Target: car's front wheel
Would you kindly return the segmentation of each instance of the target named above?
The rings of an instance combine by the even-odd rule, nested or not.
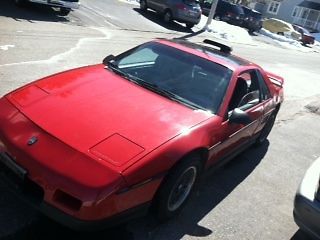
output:
[[[186,23],[186,27],[189,29],[190,29],[194,27],[194,24],[192,23]]]
[[[64,16],[66,16],[70,13],[71,9],[70,8],[66,8],[62,7],[61,9],[60,7],[59,15]]]
[[[146,0],[140,0],[140,10],[145,11],[147,10],[147,4]]]
[[[163,19],[165,23],[170,23],[171,22],[173,18],[172,13],[170,10],[166,10],[163,16]]]
[[[195,156],[190,156],[178,165],[171,171],[162,184],[157,195],[155,207],[156,213],[159,220],[162,221],[166,220],[172,217],[178,213],[182,208],[186,202],[195,186],[195,185],[199,178],[202,167],[199,157]]]

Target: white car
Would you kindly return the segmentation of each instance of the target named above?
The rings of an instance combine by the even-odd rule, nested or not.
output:
[[[320,174],[320,158],[318,158],[309,168],[305,174],[303,179],[297,191],[294,202],[294,209],[293,213],[295,222],[300,228],[300,229],[308,234],[313,238],[320,239],[320,190],[319,186]]]

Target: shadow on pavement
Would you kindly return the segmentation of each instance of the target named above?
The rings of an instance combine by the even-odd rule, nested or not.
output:
[[[290,240],[310,240],[313,238],[311,238],[305,233],[299,229]]]
[[[59,16],[58,12],[53,9],[53,8],[43,5],[39,4],[35,4],[29,3],[25,6],[21,7],[19,7],[15,5],[13,0],[1,0],[0,15],[1,16],[12,18],[18,21],[22,20],[26,20],[30,22],[35,21],[61,22],[69,22],[68,17]]]
[[[199,222],[223,200],[244,180],[250,175],[266,154],[269,146],[269,142],[267,142],[259,148],[251,148],[247,150],[233,159],[228,164],[216,171],[212,172],[208,172],[197,190],[181,213],[174,219],[165,224],[159,225],[152,224],[151,220],[149,219],[143,221],[150,221],[144,223],[145,227],[144,232],[149,233],[149,238],[145,236],[140,239],[153,239],[155,238],[171,240],[177,240],[183,238],[183,236],[188,235],[199,237],[210,236],[211,239],[216,237],[211,236],[214,229],[208,229],[207,227],[199,225]],[[137,226],[133,228],[131,229],[136,229]]]
[[[27,228],[21,231],[10,238],[0,239],[3,240],[13,239],[18,240],[37,240],[44,239],[49,240],[66,238],[75,239],[89,239],[93,240],[98,239],[136,240],[145,239],[156,239],[176,240],[181,239],[185,234],[198,237],[211,236],[212,230],[198,224],[203,218],[232,192],[242,181],[248,177],[264,157],[268,149],[269,144],[267,141],[264,145],[258,148],[251,148],[236,157],[228,164],[216,171],[205,174],[201,183],[182,212],[175,218],[163,224],[158,223],[151,214],[145,217],[130,222],[125,225],[118,226],[114,228],[97,232],[76,232],[62,226],[41,215]],[[304,238],[292,238],[295,240],[301,240]]]
[[[189,29],[182,25],[174,21],[168,24],[163,21],[162,16],[162,15],[157,13],[153,11],[143,11],[138,8],[133,8],[133,10],[137,12],[142,15],[142,16],[155,23],[169,30],[180,32],[191,33],[193,32],[192,29]]]

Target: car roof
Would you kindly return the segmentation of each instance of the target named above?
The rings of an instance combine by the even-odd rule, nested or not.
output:
[[[233,70],[234,69],[240,66],[249,66],[256,65],[244,59],[234,55],[233,54],[224,52],[212,47],[203,44],[190,42],[186,40],[182,39],[160,39],[157,41],[163,44],[171,46],[190,53],[207,59],[229,68]]]

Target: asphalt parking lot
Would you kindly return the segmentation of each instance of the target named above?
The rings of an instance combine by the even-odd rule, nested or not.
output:
[[[151,215],[102,232],[90,233],[78,233],[65,228],[40,215],[11,194],[4,184],[0,182],[0,239],[55,239],[65,237],[81,239],[168,239],[172,240],[187,239],[307,239],[294,223],[292,215],[293,199],[297,187],[305,171],[312,162],[320,156],[320,117],[319,112],[312,110],[320,107],[320,72],[319,68],[320,54],[311,52],[306,53],[280,48],[257,40],[254,45],[248,45],[232,43],[235,53],[279,74],[285,78],[285,102],[281,109],[275,126],[266,144],[259,148],[250,148],[220,170],[207,174],[189,203],[178,217],[164,224],[157,223]],[[59,71],[100,62],[107,54],[116,54],[138,44],[157,37],[171,38],[192,34],[183,30],[179,25],[168,28],[160,24],[156,17],[142,16],[130,5],[116,1],[110,1],[107,6],[103,1],[83,1],[84,7],[66,17],[60,17],[51,9],[36,7],[29,7],[25,9],[17,9],[10,0],[4,0],[0,9],[0,96],[28,82]],[[190,38],[191,41],[201,41],[205,36],[200,34]],[[128,18],[120,18],[121,13]]]

